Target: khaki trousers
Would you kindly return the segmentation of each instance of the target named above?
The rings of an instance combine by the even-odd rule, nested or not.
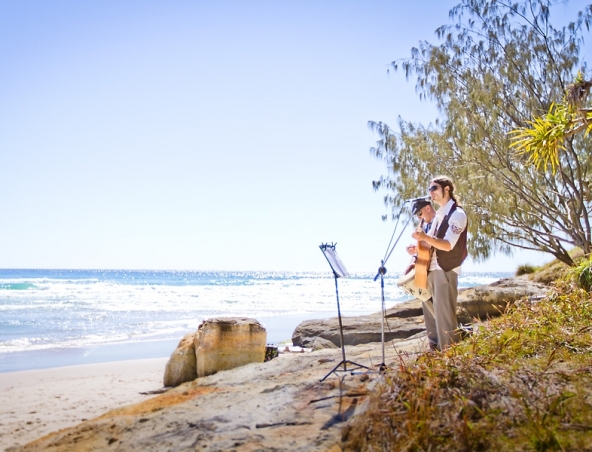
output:
[[[427,281],[432,297],[434,316],[423,302],[423,310],[427,333],[430,344],[435,344],[441,350],[447,347],[458,340],[458,335],[457,331],[458,325],[456,314],[458,291],[458,274],[453,271],[445,272],[442,270],[429,271]]]

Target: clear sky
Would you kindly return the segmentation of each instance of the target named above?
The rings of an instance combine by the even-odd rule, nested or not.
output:
[[[367,128],[368,120],[383,121],[394,127],[397,117],[427,123],[437,116],[433,105],[418,100],[412,80],[407,82],[402,74],[386,74],[391,61],[408,56],[421,39],[436,43],[435,29],[448,21],[448,12],[457,0],[274,1],[130,0],[120,1],[0,0],[0,268],[85,268],[225,270],[328,270],[318,244],[337,241],[337,250],[349,271],[376,271],[384,254],[395,224],[382,221],[384,192],[373,192],[371,182],[387,172],[384,164],[368,153],[378,137]],[[541,264],[551,257],[518,253],[514,258],[496,257],[480,265],[468,261],[466,270],[512,271],[521,263]],[[407,265],[404,238],[386,267],[398,272]],[[579,10],[585,2],[573,2],[568,10]]]

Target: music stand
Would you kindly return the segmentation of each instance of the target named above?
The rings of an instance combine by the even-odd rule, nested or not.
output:
[[[352,373],[356,370],[361,368],[370,369],[369,367],[350,361],[346,359],[341,315],[338,291],[338,277],[347,277],[349,274],[338,256],[335,249],[336,244],[320,244],[320,248],[328,262],[333,272],[335,282],[338,316],[340,334],[342,357],[342,361],[335,366],[331,371],[320,380],[322,382],[330,375],[339,371],[348,372]],[[348,370],[347,364],[351,364],[353,367]]]

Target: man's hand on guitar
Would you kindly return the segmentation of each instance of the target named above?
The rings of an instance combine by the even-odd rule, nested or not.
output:
[[[419,243],[423,249],[430,249],[431,247],[431,246],[427,241],[423,240],[419,242]]]
[[[419,241],[421,240],[425,240],[428,236],[426,233],[421,230],[416,230],[416,231],[412,233],[412,237],[417,240]]]
[[[409,245],[406,247],[406,251],[407,251],[409,255],[417,255],[417,246],[413,244],[414,245]]]

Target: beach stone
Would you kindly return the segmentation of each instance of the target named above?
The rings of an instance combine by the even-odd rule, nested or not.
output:
[[[459,291],[457,315],[460,323],[464,324],[469,323],[476,318],[482,320],[499,316],[504,313],[509,306],[518,300],[525,297],[534,298],[545,296],[549,288],[543,284],[534,282],[526,276],[522,276],[502,279],[491,284],[466,288]]]
[[[327,319],[307,320],[300,323],[292,334],[293,345],[308,348],[312,347],[316,339],[320,338],[328,341],[340,348],[341,343],[338,317]],[[381,324],[382,318],[380,313],[354,317],[342,317],[344,345],[356,345],[382,341]],[[425,330],[423,317],[398,317],[393,315],[385,320],[384,335],[385,341],[407,338]]]
[[[313,351],[317,350],[328,349],[332,349],[340,348],[332,342],[328,340],[321,337],[316,337],[312,342],[310,347],[311,347]]]
[[[395,305],[389,308],[385,309],[385,318],[409,318],[414,317],[423,316],[422,304],[421,300],[417,299],[413,299]]]
[[[183,383],[195,380],[197,377],[196,358],[194,340],[196,333],[192,332],[185,335],[181,340],[176,348],[171,355],[166,365],[163,381],[164,387],[175,387]]]
[[[505,312],[509,305],[524,297],[543,297],[549,288],[543,284],[532,281],[526,276],[502,279],[491,284],[462,289],[459,290],[457,314],[459,323],[470,324],[476,318],[482,320],[498,316]],[[395,305],[385,310],[385,341],[407,339],[415,335],[424,333],[425,327],[421,300],[413,299]],[[341,346],[338,317],[328,319],[308,320],[300,323],[292,334],[293,345],[302,347],[313,348],[316,339],[320,338],[329,341],[339,347]],[[381,312],[369,315],[354,317],[342,317],[343,331],[345,345],[355,345],[381,341]]]
[[[261,363],[265,361],[266,347],[266,330],[257,320],[248,318],[215,318],[206,320],[199,326],[194,339],[197,372],[197,376],[201,378],[221,371],[235,368],[250,363]]]

